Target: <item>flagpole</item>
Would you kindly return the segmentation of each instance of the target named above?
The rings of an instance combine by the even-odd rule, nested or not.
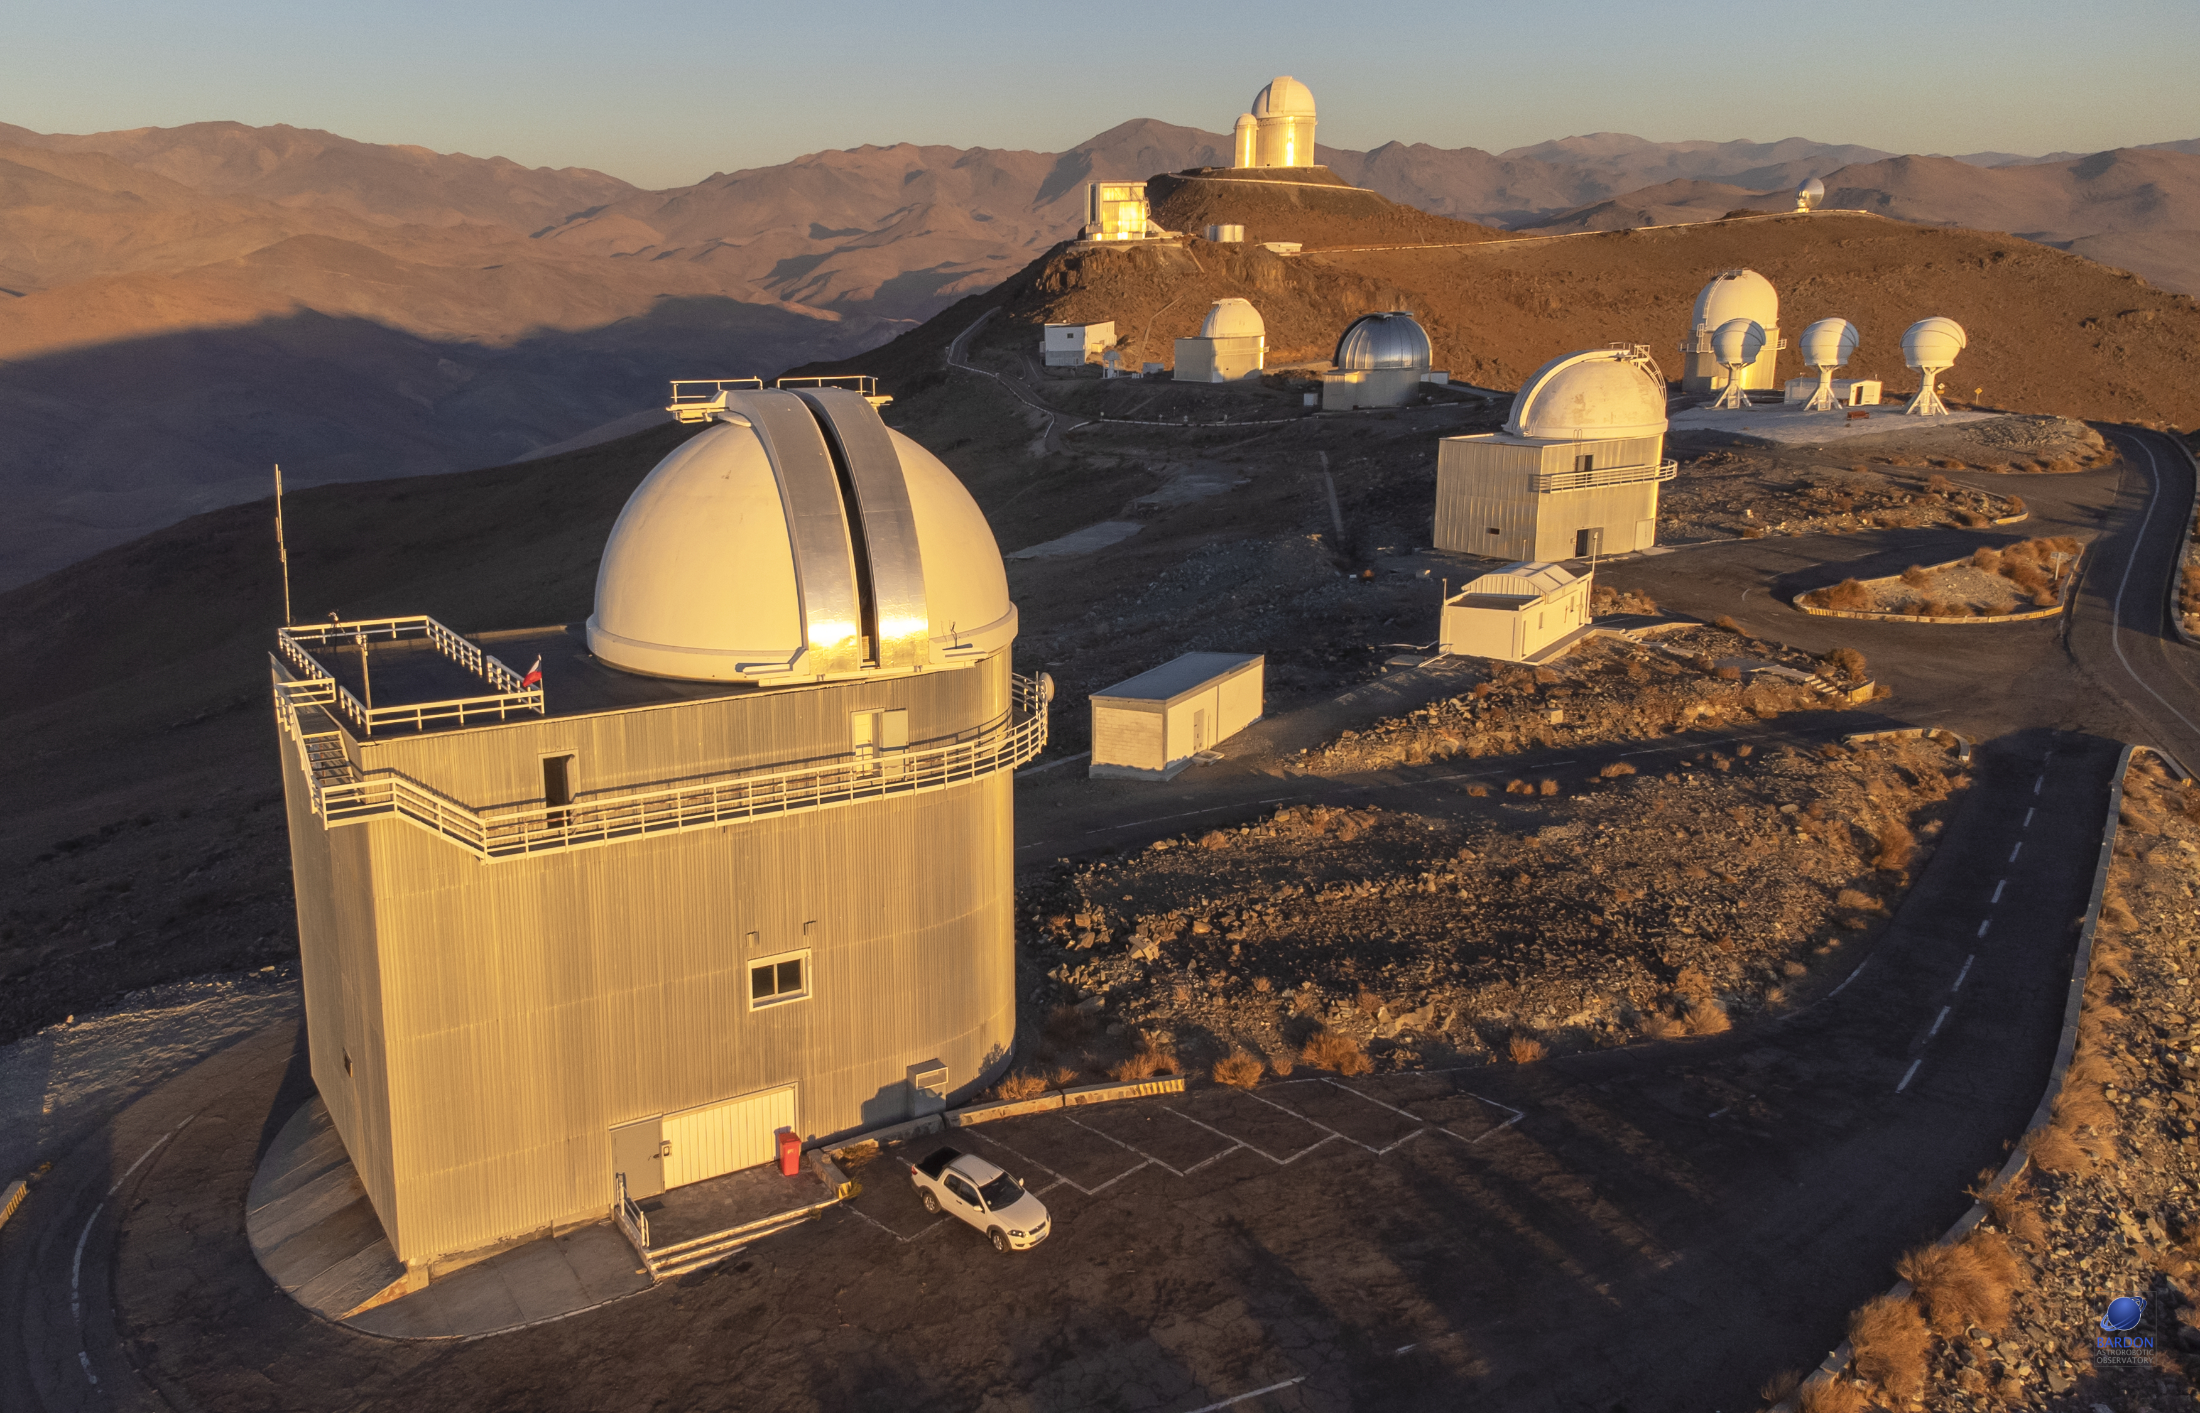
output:
[[[283,624],[287,627],[293,621],[282,506],[282,480],[279,463],[275,463],[274,469],[275,511],[275,525],[283,593]]]

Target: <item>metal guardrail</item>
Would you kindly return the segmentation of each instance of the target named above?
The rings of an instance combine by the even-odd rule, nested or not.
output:
[[[1540,492],[1571,490],[1674,480],[1677,475],[1677,460],[1667,460],[1659,463],[1625,467],[1596,468],[1588,471],[1574,471],[1539,474],[1533,478],[1533,490]]]
[[[622,1231],[646,1263],[650,1256],[650,1238],[647,1214],[629,1196],[624,1172],[615,1173],[615,1200],[614,1209]]]
[[[692,403],[706,403],[716,401],[725,392],[731,390],[761,390],[764,385],[760,378],[743,378],[672,380],[670,404],[675,406]]]
[[[968,739],[902,751],[851,753],[791,769],[734,772],[670,786],[578,796],[572,803],[475,809],[394,770],[356,771],[336,780],[324,757],[317,760],[298,710],[320,704],[321,684],[275,682],[278,721],[296,744],[314,811],[330,829],[390,815],[433,832],[485,859],[496,860],[622,841],[949,787],[1022,765],[1044,750],[1049,719],[1042,689],[1036,680],[1012,675],[1012,709]]]
[[[520,674],[436,620],[422,615],[289,626],[278,629],[278,646],[286,658],[314,681],[327,684],[327,696],[299,704],[334,706],[369,736],[379,727],[411,725],[418,731],[433,721],[458,723],[493,716],[501,720],[513,711],[545,712],[543,688],[524,686]],[[357,647],[367,651],[374,642],[394,642],[425,639],[444,655],[497,689],[493,694],[371,708],[341,684],[314,657],[309,648],[333,651]]]

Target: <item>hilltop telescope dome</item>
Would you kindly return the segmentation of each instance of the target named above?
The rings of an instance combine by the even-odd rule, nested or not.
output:
[[[1665,378],[1646,348],[1633,344],[1566,354],[1541,367],[1516,395],[1506,427],[1500,433],[1449,437],[1439,443],[1435,544],[1442,549],[1540,564],[1651,548],[1655,543],[1659,486],[1678,470],[1661,452],[1667,426]]]
[[[1205,383],[1233,382],[1259,378],[1265,362],[1265,327],[1262,317],[1249,301],[1236,296],[1217,300],[1206,314],[1197,337],[1175,339],[1174,380]]]
[[[1646,353],[1624,345],[1560,356],[1542,366],[1516,396],[1505,430],[1511,436],[1557,440],[1662,437],[1667,428],[1664,378]]]
[[[1316,109],[1308,86],[1289,76],[1278,76],[1258,92],[1250,113],[1240,116],[1234,129],[1234,166],[1239,167],[1306,167],[1316,165],[1315,144]]]
[[[1431,367],[1432,347],[1426,332],[1409,311],[1391,311],[1362,315],[1349,324],[1337,343],[1333,361],[1338,370],[1410,369],[1423,370]]]
[[[1768,279],[1753,270],[1736,269],[1722,272],[1703,287],[1694,304],[1690,336],[1679,345],[1685,356],[1681,390],[1693,393],[1719,391],[1727,385],[1729,370],[1715,358],[1710,340],[1713,332],[1735,318],[1753,321],[1765,332],[1763,348],[1743,370],[1743,390],[1775,387],[1776,354],[1784,345],[1779,335],[1779,298]]]
[[[1936,376],[1952,367],[1961,351],[1967,347],[1967,336],[1961,325],[1949,318],[1934,315],[1913,325],[1903,335],[1903,348],[1906,365],[1921,372],[1920,389],[1906,410],[1909,415],[1944,415],[1948,410],[1938,395]]]
[[[1265,327],[1262,317],[1248,300],[1238,297],[1228,297],[1214,302],[1203,321],[1200,338],[1264,337]]]

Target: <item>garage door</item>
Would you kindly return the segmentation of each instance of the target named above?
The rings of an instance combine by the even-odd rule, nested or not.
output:
[[[778,1129],[796,1127],[795,1087],[790,1086],[668,1114],[663,1119],[663,1136],[669,1150],[663,1159],[663,1182],[669,1189],[775,1160],[774,1135]]]

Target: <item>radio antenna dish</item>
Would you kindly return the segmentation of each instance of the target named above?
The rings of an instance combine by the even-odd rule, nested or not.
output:
[[[1797,212],[1808,212],[1817,209],[1823,202],[1825,195],[1825,188],[1822,180],[1813,176],[1800,185],[1795,194]]]
[[[1714,410],[1747,409],[1750,405],[1744,386],[1744,370],[1755,361],[1765,345],[1766,337],[1763,327],[1757,321],[1736,317],[1723,323],[1712,332],[1710,343],[1714,360],[1727,370],[1728,376],[1724,391],[1714,405]]]
[[[1949,318],[1933,316],[1912,325],[1903,336],[1904,363],[1920,372],[1920,389],[1905,411],[1907,415],[1947,415],[1948,409],[1938,396],[1937,375],[1952,368],[1958,355],[1967,347],[1967,336],[1961,325]]]
[[[1799,349],[1806,367],[1816,367],[1819,371],[1818,387],[1804,408],[1806,412],[1838,410],[1833,388],[1834,372],[1849,361],[1860,343],[1860,331],[1853,323],[1841,318],[1829,318],[1814,322],[1803,331],[1799,341]]]

